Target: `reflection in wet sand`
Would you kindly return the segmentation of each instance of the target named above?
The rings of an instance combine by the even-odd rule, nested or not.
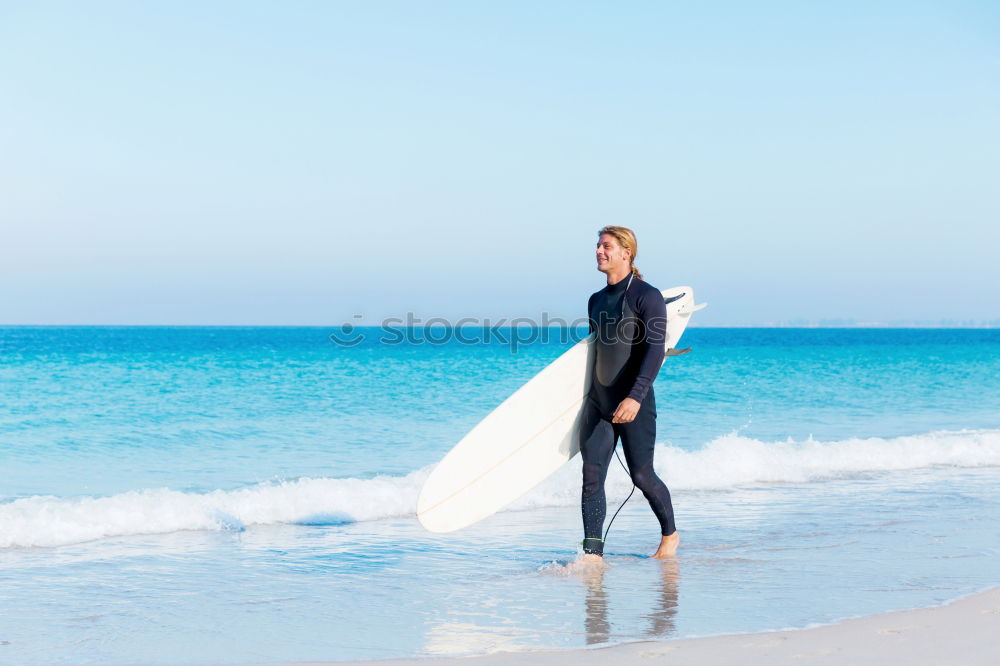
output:
[[[608,642],[610,634],[610,624],[608,620],[608,611],[607,596],[603,581],[606,567],[596,567],[584,571],[582,577],[586,587],[585,610],[585,616],[584,620],[587,646]]]
[[[661,584],[658,602],[651,613],[647,617],[651,619],[650,637],[667,638],[675,632],[675,619],[678,611],[679,599],[680,561],[676,558],[669,558],[659,562],[661,568],[660,575]]]
[[[680,562],[675,557],[655,562],[659,569],[659,583],[655,600],[651,610],[646,616],[650,621],[649,630],[642,636],[652,638],[667,638],[675,633],[675,623],[679,602]],[[587,645],[606,643],[612,638],[608,599],[604,581],[607,568],[603,567],[580,569],[579,574],[586,587],[584,624],[585,628]],[[629,631],[620,637],[638,637]]]
[[[566,565],[553,564],[540,569],[545,573],[567,578],[583,585],[584,617],[584,643],[589,646],[624,640],[663,639],[675,636],[679,603],[680,563],[676,557],[661,560],[632,557],[612,558],[611,564],[599,557],[596,562],[579,559]],[[454,655],[520,651],[539,644],[541,633],[559,634],[574,642],[579,640],[578,617],[575,602],[563,630],[557,631],[545,630],[532,623],[530,616],[522,617],[520,622],[510,621],[494,611],[517,607],[497,599],[488,610],[480,608],[462,620],[455,616],[455,620],[431,626],[425,633],[424,652],[430,655]],[[612,614],[613,598],[623,604]],[[611,623],[617,615],[617,628]]]

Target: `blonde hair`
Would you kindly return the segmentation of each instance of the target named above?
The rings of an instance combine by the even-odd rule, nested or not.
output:
[[[642,279],[642,275],[634,264],[634,261],[637,255],[637,242],[635,234],[631,229],[621,226],[605,226],[597,232],[599,237],[604,234],[608,234],[615,238],[621,247],[631,251],[630,260],[630,269],[635,278]]]

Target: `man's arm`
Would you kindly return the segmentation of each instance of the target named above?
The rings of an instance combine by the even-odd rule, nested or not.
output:
[[[636,303],[636,315],[642,323],[645,334],[645,350],[636,379],[628,397],[641,403],[653,382],[665,358],[665,352],[667,323],[665,303],[660,292],[651,287],[638,296]]]

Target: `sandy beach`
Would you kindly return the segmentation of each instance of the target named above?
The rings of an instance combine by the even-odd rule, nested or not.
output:
[[[1000,586],[983,592],[937,607],[894,612],[846,620],[837,624],[807,629],[732,635],[672,641],[645,641],[610,647],[580,650],[512,653],[500,653],[466,658],[432,658],[376,661],[299,663],[294,666],[317,666],[321,664],[355,664],[369,666],[402,666],[413,664],[424,666],[444,666],[462,664],[477,666],[512,665],[541,666],[627,664],[682,663],[686,666],[720,666],[732,664],[817,664],[828,665],[907,664],[911,666],[925,666],[961,663],[966,666],[1000,664]]]

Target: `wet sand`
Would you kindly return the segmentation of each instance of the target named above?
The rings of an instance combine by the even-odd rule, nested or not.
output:
[[[369,666],[489,666],[512,665],[537,666],[606,666],[610,664],[646,665],[658,663],[683,664],[687,666],[727,666],[731,664],[863,665],[904,664],[911,666],[935,666],[959,663],[965,666],[993,666],[1000,663],[1000,586],[938,607],[896,612],[846,620],[836,624],[806,629],[664,641],[647,641],[602,648],[560,651],[509,652],[470,657],[435,658],[350,662],[308,662],[313,666],[320,664],[355,664]]]

